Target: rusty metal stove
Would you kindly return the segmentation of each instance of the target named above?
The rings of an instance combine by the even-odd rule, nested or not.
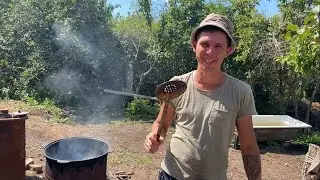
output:
[[[1,179],[10,180],[21,180],[25,179],[25,120],[28,119],[27,112],[17,112],[11,113],[6,109],[0,109],[0,173]]]

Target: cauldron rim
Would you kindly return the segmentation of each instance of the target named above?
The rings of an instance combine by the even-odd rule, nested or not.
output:
[[[101,139],[93,137],[81,136],[73,136],[71,137],[67,137],[56,140],[51,142],[44,147],[44,153],[46,157],[47,158],[60,163],[80,162],[87,161],[100,158],[101,157],[105,156],[109,153],[112,152],[109,143]],[[96,156],[96,157],[83,160],[65,160],[57,159],[52,157],[47,154],[47,149],[52,145],[61,141],[67,140],[70,139],[83,139],[94,140],[99,141],[106,144],[108,148],[106,152],[99,156]]]

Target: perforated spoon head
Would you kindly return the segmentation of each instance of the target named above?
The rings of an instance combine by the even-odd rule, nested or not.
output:
[[[174,81],[168,81],[161,84],[157,87],[155,93],[156,97],[160,100],[170,100],[175,98],[179,96],[184,93],[187,87],[186,83],[182,81],[176,80]]]

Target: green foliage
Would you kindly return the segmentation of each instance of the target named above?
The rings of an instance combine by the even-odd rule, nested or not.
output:
[[[293,67],[294,67],[295,71],[303,74],[308,77],[312,73],[317,73],[320,68],[320,63],[319,59],[320,53],[320,23],[316,21],[318,21],[318,14],[317,9],[319,9],[320,5],[314,7],[311,11],[307,11],[305,18],[301,26],[294,24],[290,23],[287,27],[287,32],[285,38],[290,44],[290,51],[287,55],[278,57],[278,60],[283,63],[286,63]]]
[[[241,1],[237,0],[231,0],[231,6],[229,10],[227,15],[231,18],[234,23],[235,27],[235,35],[238,42],[238,52],[236,55],[235,59],[239,61],[243,61],[255,65],[250,60],[250,56],[254,55],[254,47],[256,43],[258,44],[261,39],[264,39],[267,34],[268,27],[268,23],[266,18],[262,15],[258,13],[254,7],[260,2],[256,0],[245,0]],[[253,61],[256,62],[258,61]]]
[[[151,8],[152,4],[151,0],[137,0],[139,5],[139,10],[142,14],[144,18],[145,17],[146,24],[150,27],[151,27],[152,21]]]
[[[305,18],[305,11],[308,10],[314,6],[315,4],[320,3],[319,0],[307,0],[309,1],[303,0],[280,0],[279,3],[279,7],[282,14],[286,21],[297,25],[300,26],[302,25]]]
[[[278,142],[270,140],[267,140],[266,143],[267,146],[275,147],[279,147],[280,145]]]
[[[112,18],[111,13],[112,7],[108,6],[104,0],[70,0],[66,1],[62,0],[53,1],[49,0],[38,1],[34,0],[23,0],[19,1],[10,1],[7,6],[4,6],[5,10],[1,11],[0,46],[0,98],[21,99],[25,96],[30,96],[42,100],[46,97],[53,99],[60,104],[72,102],[77,106],[83,105],[88,106],[90,102],[90,97],[100,94],[104,88],[114,89],[121,89],[125,76],[125,69],[121,69],[124,63],[121,49],[117,40],[111,30],[109,24]]]
[[[287,26],[285,32],[284,38],[288,44],[288,52],[278,56],[276,59],[277,61],[289,66],[294,70],[296,74],[301,77],[300,81],[301,86],[297,86],[300,88],[300,98],[302,93],[307,94],[306,92],[308,88],[311,84],[315,85],[311,96],[307,97],[304,95],[308,100],[308,101],[312,103],[318,92],[320,80],[319,76],[317,75],[320,69],[320,63],[319,59],[320,53],[320,24],[319,20],[320,8],[320,1],[310,1],[309,3],[305,2],[304,7],[299,7],[305,9],[299,13],[300,17],[298,21],[294,18],[289,21]],[[311,103],[309,103],[306,114],[305,122],[309,123],[309,120],[311,108]],[[293,6],[304,2],[302,1],[295,1],[288,4],[289,8],[292,8]],[[285,15],[292,14],[285,11]],[[308,80],[304,83],[302,79]],[[283,8],[287,6],[284,4]],[[312,81],[316,84],[311,83]]]
[[[63,123],[67,123],[71,121],[71,119],[65,115],[63,114],[62,109],[57,106],[54,102],[54,101],[47,98],[42,102],[39,102],[35,99],[31,97],[25,97],[24,99],[27,103],[29,105],[33,107],[39,108],[41,110],[46,114],[48,118],[56,122]]]
[[[198,25],[201,21],[208,13],[207,9],[203,0],[180,0],[176,1],[169,1],[171,7],[160,17],[159,24],[160,27],[156,33],[157,40],[159,43],[161,51],[165,52],[164,57],[161,62],[163,67],[162,71],[167,72],[162,76],[164,76],[162,81],[167,80],[172,76],[176,74],[181,74],[189,71],[196,68],[196,61],[191,46],[190,41],[190,37],[192,29]]]
[[[126,57],[127,66],[123,67],[127,73],[132,72],[132,79],[133,83],[132,84],[135,88],[135,90],[129,90],[129,92],[135,92],[139,94],[140,85],[144,82],[140,82],[142,76],[147,76],[146,72],[150,69],[151,66],[155,67],[153,63],[156,63],[156,59],[152,55],[152,51],[155,51],[153,38],[152,29],[145,22],[144,18],[139,15],[132,15],[124,18],[118,18],[114,19],[112,28],[118,37],[118,38],[125,53]],[[130,69],[130,65],[132,65],[132,69]]]
[[[293,143],[300,144],[311,144],[309,143],[316,144],[320,144],[320,132],[311,132],[307,133],[300,133],[293,139]]]
[[[154,120],[156,117],[159,111],[160,106],[159,105],[159,104],[152,105],[149,100],[141,99],[134,99],[132,102],[128,103],[128,105],[126,109],[126,116],[131,119],[134,120]]]

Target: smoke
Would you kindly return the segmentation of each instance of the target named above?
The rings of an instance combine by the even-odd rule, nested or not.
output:
[[[121,73],[124,67],[121,58],[119,50],[114,47],[115,41],[104,32],[98,32],[93,28],[92,30],[82,29],[83,32],[79,32],[72,29],[68,21],[61,23],[55,23],[53,26],[55,43],[58,48],[55,57],[56,71],[46,78],[46,86],[56,93],[59,99],[69,106],[71,105],[73,120],[80,122],[95,123],[109,121],[115,114],[119,115],[121,111],[121,97],[113,95],[109,95],[103,92],[104,89],[113,89],[122,87],[121,80]]]
[[[79,84],[82,77],[81,75],[66,67],[57,73],[53,74],[47,78],[47,86],[51,87],[51,89],[62,94],[72,94],[75,92],[73,91],[78,91],[81,89]]]
[[[103,53],[100,49],[96,47],[87,40],[85,38],[83,35],[72,30],[71,25],[67,22],[69,21],[65,21],[64,24],[56,22],[53,26],[53,29],[55,33],[56,37],[55,36],[56,44],[64,51],[70,51],[77,52],[81,54],[85,55],[88,57],[83,59],[86,63],[89,63],[92,67],[97,68],[99,64],[99,59],[105,59],[106,57],[105,53]]]

